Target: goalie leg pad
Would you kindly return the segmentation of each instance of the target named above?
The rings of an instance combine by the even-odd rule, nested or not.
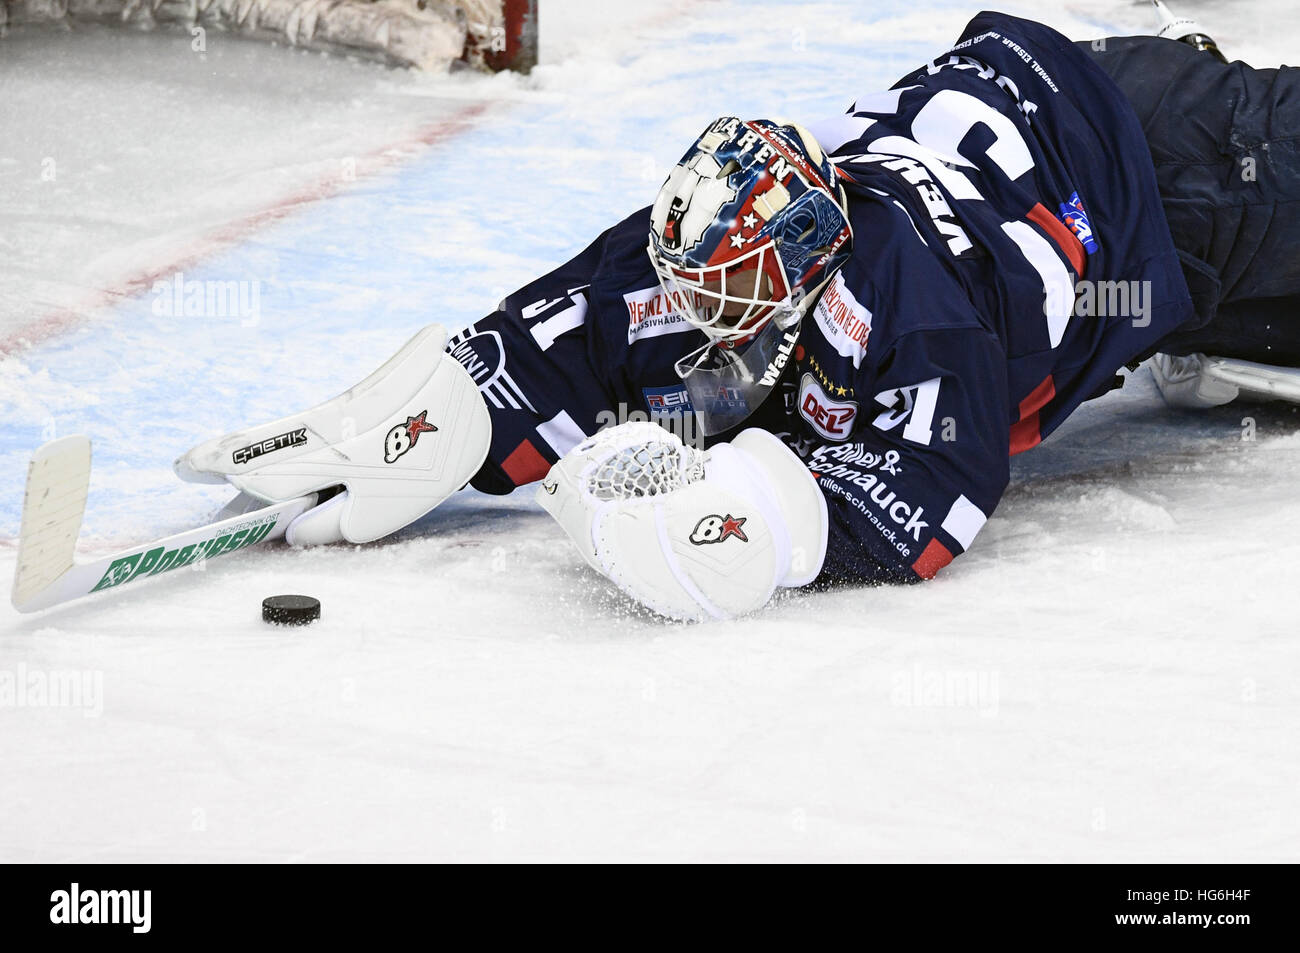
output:
[[[1300,402],[1300,368],[1274,365],[1239,359],[1208,357],[1205,374],[1224,386],[1237,388],[1243,395],[1262,400],[1285,400],[1291,402]]]
[[[1202,354],[1175,356],[1158,352],[1151,358],[1150,365],[1154,379],[1166,403],[1172,407],[1203,409],[1223,405],[1239,397],[1239,388],[1229,383],[1217,380],[1207,373],[1208,358]]]
[[[1258,400],[1283,400],[1300,403],[1300,368],[1266,364],[1242,359],[1217,357],[1198,353],[1182,356],[1158,353],[1151,358],[1151,368],[1156,383],[1167,403],[1176,407],[1205,408],[1222,405],[1242,397]]]

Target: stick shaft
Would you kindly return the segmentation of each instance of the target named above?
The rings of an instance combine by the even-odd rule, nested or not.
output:
[[[24,612],[34,611],[183,567],[198,567],[210,559],[283,537],[286,527],[291,520],[314,505],[315,496],[311,495],[271,505],[244,515],[193,529],[155,541],[141,544],[113,555],[85,563],[75,563],[50,586],[17,608]]]
[[[12,599],[19,612],[35,611],[181,567],[200,565],[206,560],[282,537],[289,522],[316,504],[316,493],[299,497],[150,542],[90,562],[78,563],[74,557],[75,543],[81,527],[90,475],[90,443],[84,436],[76,435],[48,443],[37,451],[29,468]]]

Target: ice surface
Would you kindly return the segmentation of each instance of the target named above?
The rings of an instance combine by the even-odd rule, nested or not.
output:
[[[1015,459],[1013,486],[972,550],[928,585],[788,595],[751,620],[702,626],[667,625],[636,609],[586,569],[525,492],[501,499],[466,493],[385,544],[300,552],[270,546],[29,618],[0,606],[0,680],[86,672],[90,692],[81,708],[0,702],[0,860],[671,859],[866,859],[1295,860],[1300,853],[1295,569],[1300,565],[1300,416],[1288,405],[1230,406],[1199,415],[1165,409],[1144,369],[1123,390],[1084,408],[1042,446]],[[201,438],[322,400],[357,381],[430,319],[463,325],[649,198],[686,142],[718,113],[819,117],[892,80],[944,47],[980,5],[936,0],[904,4],[732,2],[608,5],[544,3],[542,66],[531,76],[423,76],[210,34],[204,58],[175,36],[101,30],[15,31],[0,43],[0,435],[0,578],[11,578],[25,461],[42,441],[78,430],[94,436],[96,462],[82,546],[93,555],[210,519],[230,493],[176,482],[169,461]],[[1230,54],[1267,66],[1289,59],[1299,16],[1287,2],[1187,3]],[[186,278],[257,282],[257,315],[191,319],[157,314],[155,285],[182,271]],[[1150,30],[1145,5],[1003,3],[1079,37]],[[282,632],[259,622],[260,597],[280,591],[316,594],[325,604],[319,625]]]

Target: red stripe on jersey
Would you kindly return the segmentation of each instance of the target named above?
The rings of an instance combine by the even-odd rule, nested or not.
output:
[[[1054,379],[1050,374],[1019,403],[1020,419],[1010,427],[1010,440],[1009,455],[1012,456],[1029,449],[1041,442],[1039,412],[1055,395]]]
[[[1038,414],[1034,413],[1031,417],[1013,424],[1010,430],[1010,437],[1009,456],[1014,456],[1037,445],[1041,440]]]
[[[529,440],[525,439],[505,459],[500,466],[517,487],[542,479],[547,474],[551,465]]]
[[[1086,253],[1077,236],[1064,225],[1059,219],[1054,216],[1040,203],[1035,203],[1026,217],[1044,229],[1059,247],[1073,267],[1077,276],[1083,277],[1086,265]]]
[[[932,538],[922,553],[912,565],[914,572],[923,579],[931,579],[943,568],[953,560],[953,554],[937,539]]]
[[[1054,380],[1050,374],[1020,402],[1019,409],[1020,419],[1024,420],[1031,415],[1035,414],[1055,396]]]

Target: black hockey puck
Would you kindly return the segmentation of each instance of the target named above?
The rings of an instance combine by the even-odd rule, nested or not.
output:
[[[320,618],[321,604],[319,600],[309,596],[288,594],[268,597],[262,601],[262,617],[265,622],[283,625],[306,625]]]

